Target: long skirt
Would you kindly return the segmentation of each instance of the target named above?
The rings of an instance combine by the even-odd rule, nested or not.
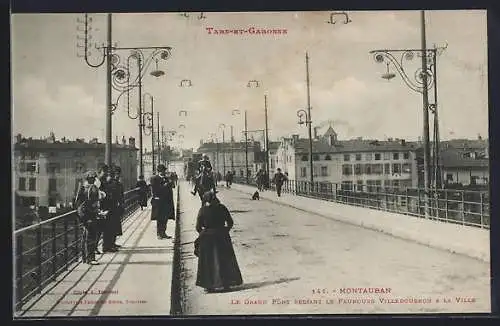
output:
[[[226,232],[209,233],[204,231],[200,235],[198,265],[196,285],[208,289],[216,289],[225,287],[241,285],[243,281],[229,234]]]

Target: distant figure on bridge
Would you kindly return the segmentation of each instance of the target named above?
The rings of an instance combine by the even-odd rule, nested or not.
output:
[[[213,169],[211,163],[207,154],[203,154],[201,159],[198,163],[197,170],[198,174],[195,177],[194,188],[191,193],[195,196],[198,191],[202,196],[204,192],[200,191],[201,185],[206,184],[209,180],[212,186],[214,193],[217,193],[215,186],[215,179],[213,173]],[[205,178],[211,178],[208,180]]]
[[[158,239],[170,239],[171,237],[166,234],[167,224],[169,219],[175,220],[175,209],[173,197],[173,189],[175,185],[171,179],[166,174],[166,168],[164,164],[159,164],[157,170],[158,174],[152,177],[151,180],[152,197],[151,201],[152,207],[151,216],[151,220],[156,220],[157,224],[157,235]]]
[[[173,174],[171,175],[173,183],[174,183],[174,186],[177,186],[178,182],[178,176],[176,172],[175,171],[171,173]]]
[[[276,186],[276,189],[278,197],[280,197],[282,188],[284,182],[288,180],[287,176],[281,172],[281,168],[277,168],[277,172],[275,174],[273,178],[273,182]]]
[[[199,234],[198,238],[195,242],[195,253],[198,257],[198,265],[196,285],[205,289],[209,292],[213,292],[220,289],[228,289],[232,286],[237,286],[243,283],[241,274],[235,254],[229,233],[234,223],[229,211],[216,197],[212,191],[208,191],[203,194],[205,205],[201,207],[198,213],[196,225],[196,230]]]
[[[230,171],[228,171],[225,176],[226,186],[228,188],[232,187],[230,186],[232,185],[234,172]]]
[[[135,187],[140,189],[139,190],[139,202],[141,209],[142,211],[143,209],[143,208],[147,207],[147,200],[149,188],[145,180],[143,175],[140,175]]]
[[[259,169],[259,170],[256,175],[255,180],[259,191],[263,191],[265,187],[266,178],[266,174],[263,169]]]

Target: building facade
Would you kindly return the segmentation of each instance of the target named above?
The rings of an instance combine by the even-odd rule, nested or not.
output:
[[[459,140],[444,142],[441,147],[440,156],[441,179],[445,188],[459,188],[463,187],[480,188],[485,188],[489,187],[489,150],[487,141],[480,139],[476,141],[459,141]]]
[[[417,187],[416,148],[414,144],[408,144],[403,140],[386,141],[355,139],[351,140],[338,140],[335,131],[330,127],[324,135],[313,140],[313,171],[314,181],[335,183],[340,185],[345,189],[365,189],[372,186],[387,187]],[[277,166],[287,173],[290,179],[300,181],[310,181],[309,139],[300,139],[298,135],[294,135],[290,138],[283,138],[277,151],[276,160]]]
[[[20,206],[47,207],[52,211],[58,208],[71,206],[80,180],[88,170],[96,170],[105,163],[105,144],[99,143],[96,138],[86,143],[83,139],[70,141],[63,138],[58,141],[52,133],[48,138],[42,139],[23,138],[22,135],[17,135],[14,147],[14,156],[13,173],[15,182],[13,187]],[[128,144],[123,137],[121,144],[112,144],[112,161],[122,169],[122,179],[125,189],[129,189],[134,186],[137,178],[137,150],[134,138],[129,138]]]

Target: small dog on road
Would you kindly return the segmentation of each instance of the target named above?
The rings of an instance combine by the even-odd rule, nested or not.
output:
[[[258,191],[257,192],[256,190],[252,196],[252,200],[260,200],[260,196]]]

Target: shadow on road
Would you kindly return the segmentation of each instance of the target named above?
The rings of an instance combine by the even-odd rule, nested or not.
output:
[[[240,286],[224,290],[218,291],[216,292],[220,293],[224,293],[241,291],[263,287],[273,285],[292,282],[300,279],[300,277],[295,277],[291,278],[281,278],[277,280],[265,281],[260,282],[246,283]]]

